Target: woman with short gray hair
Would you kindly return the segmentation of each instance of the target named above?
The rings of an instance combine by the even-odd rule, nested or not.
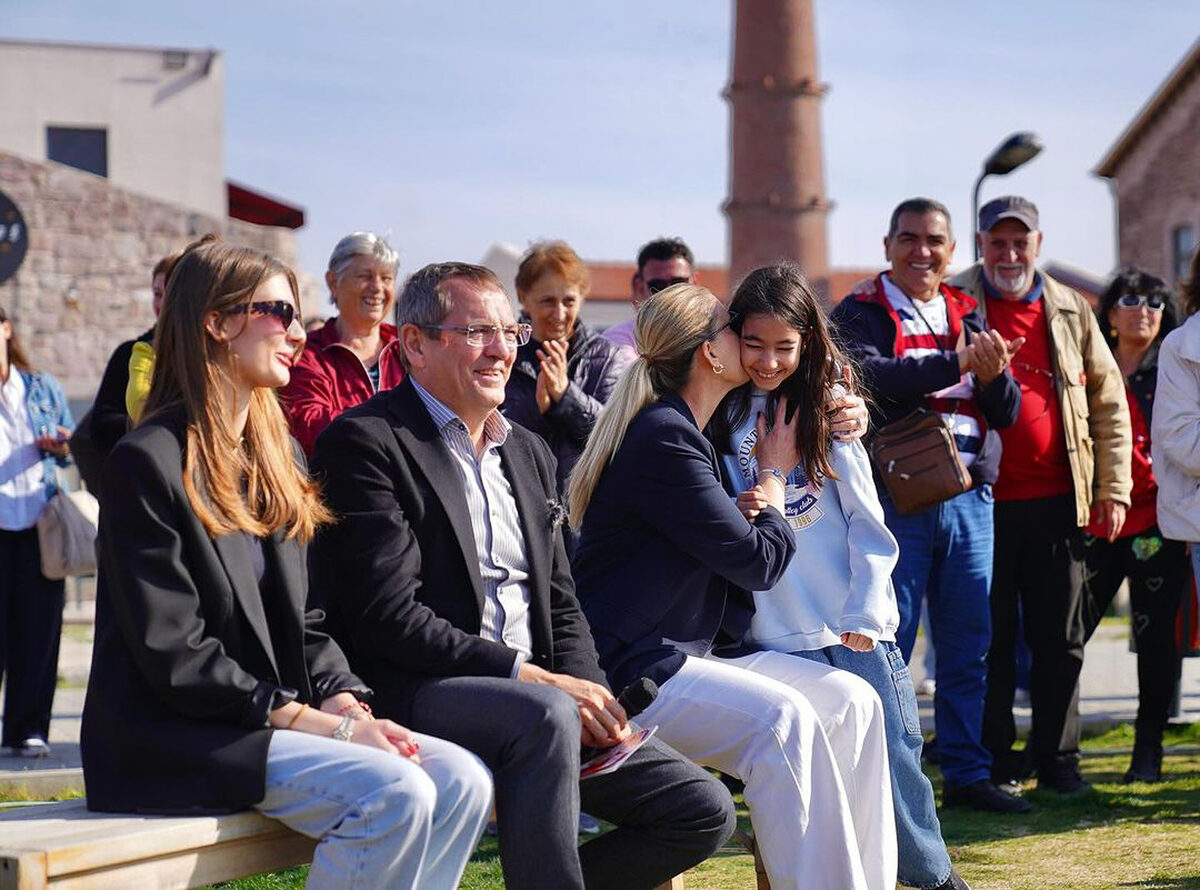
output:
[[[399,383],[403,375],[395,325],[385,323],[394,303],[398,252],[383,238],[371,232],[360,231],[347,235],[338,242],[330,257],[325,278],[338,314],[310,334],[303,352],[292,371],[290,382],[280,393],[289,417],[292,432],[306,452],[310,453],[317,437],[338,414]]]

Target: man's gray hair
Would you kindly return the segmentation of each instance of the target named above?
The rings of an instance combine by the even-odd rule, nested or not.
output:
[[[394,275],[399,263],[399,255],[386,239],[367,231],[358,231],[343,237],[336,245],[330,257],[327,269],[339,280],[356,256],[364,255],[374,258],[378,263],[391,269]]]
[[[425,329],[430,339],[439,339],[440,332],[428,327],[441,324],[453,309],[452,299],[446,286],[449,281],[456,279],[462,280],[475,290],[494,289],[503,293],[504,289],[495,273],[483,266],[459,262],[444,262],[426,265],[409,276],[396,302],[395,312],[397,328],[409,324]],[[400,357],[406,371],[410,370],[405,352],[401,348]]]

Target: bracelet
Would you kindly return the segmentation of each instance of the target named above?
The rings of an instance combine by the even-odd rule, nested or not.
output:
[[[369,705],[364,702],[356,701],[341,708],[336,712],[338,716],[344,716],[349,712],[360,710],[364,712],[368,718],[373,718],[373,713]]]
[[[294,725],[302,714],[310,707],[308,704],[304,703],[285,726],[284,729],[288,730],[292,729]]]
[[[781,485],[786,489],[787,485],[787,480],[785,475],[779,468],[771,466],[764,466],[760,465],[758,469],[760,474],[767,474],[777,479]]]
[[[339,725],[332,734],[332,738],[339,741],[351,742],[353,734],[353,724],[356,722],[353,717],[348,715],[343,717]]]

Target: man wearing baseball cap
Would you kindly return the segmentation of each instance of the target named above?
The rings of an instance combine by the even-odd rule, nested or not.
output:
[[[1079,294],[1035,267],[1042,241],[1036,205],[1021,196],[1005,196],[986,203],[979,212],[979,245],[982,259],[950,282],[976,299],[988,325],[1008,340],[1027,339],[1010,366],[1023,394],[1016,424],[1000,431],[1004,451],[996,484],[994,574],[991,591],[992,633],[982,742],[993,754],[993,781],[1009,783],[1021,774],[1021,762],[1011,748],[1016,736],[1012,710],[1015,681],[1014,651],[1019,613],[1033,658],[1031,679],[1032,729],[1027,749],[1040,787],[1067,793],[1089,788],[1079,772],[1078,692],[1085,638],[1081,606],[1085,578],[1082,528],[1092,522],[1100,523],[1112,541],[1121,529],[1131,493],[1131,429],[1122,376],[1104,341],[1089,303]]]

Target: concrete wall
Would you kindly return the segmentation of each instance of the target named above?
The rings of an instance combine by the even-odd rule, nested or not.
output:
[[[107,128],[108,179],[116,185],[221,218],[227,214],[227,201],[224,174],[224,110],[223,65],[220,55],[210,51],[169,51],[183,54],[181,68],[166,68],[166,50],[9,41],[0,40],[0,150],[46,161],[46,127],[51,126]]]
[[[208,231],[218,232],[227,240],[262,248],[295,266],[295,243],[293,230],[260,226],[199,213],[172,203],[151,199],[92,175],[59,164],[41,163],[0,151],[0,188],[21,210],[28,228],[29,248],[17,275],[0,285],[0,303],[8,310],[35,365],[56,375],[71,399],[91,399],[110,353],[118,343],[141,333],[152,325],[150,271],[158,259]],[[305,306],[316,305],[306,296]]]
[[[1200,153],[1197,149],[1197,136],[1200,132],[1200,72],[1198,68],[1147,129],[1116,170],[1119,221],[1120,263],[1137,265],[1173,284],[1171,232],[1177,225],[1190,225],[1200,236]]]

